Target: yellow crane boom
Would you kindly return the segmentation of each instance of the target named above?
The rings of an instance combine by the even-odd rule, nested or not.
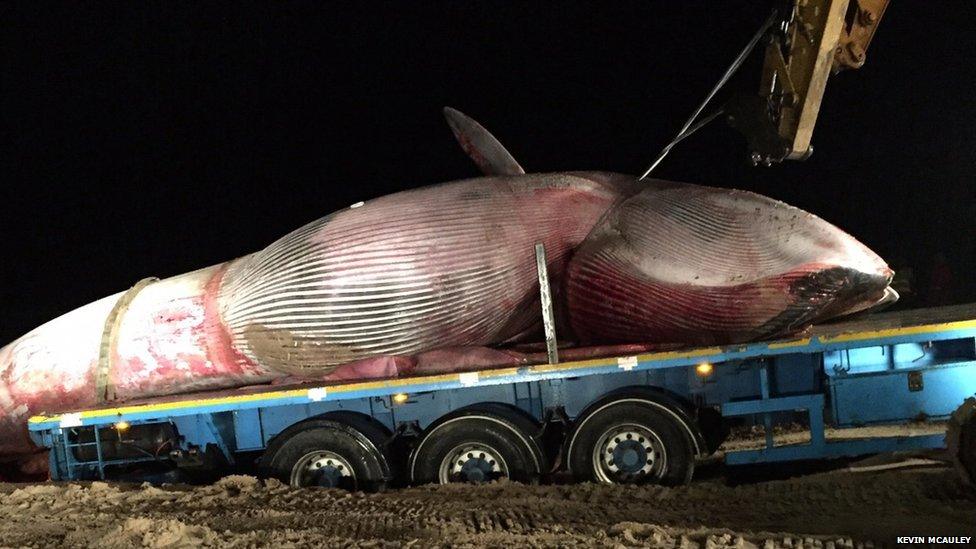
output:
[[[734,99],[727,108],[730,123],[746,135],[753,162],[767,165],[787,159],[802,160],[812,154],[811,139],[830,72],[860,68],[865,62],[867,49],[888,4],[888,0],[794,0],[787,16],[767,36],[765,56],[758,96],[747,96]]]

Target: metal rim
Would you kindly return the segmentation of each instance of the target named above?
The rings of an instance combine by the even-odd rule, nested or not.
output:
[[[584,420],[576,428],[569,442],[569,452],[571,456],[575,448],[575,444],[578,436],[585,426],[592,418],[597,417],[605,410],[618,405],[632,403],[654,407],[661,412],[668,414],[677,424],[682,426],[694,445],[694,456],[702,456],[706,453],[702,445],[704,442],[700,433],[693,429],[689,422],[669,407],[655,401],[644,398],[622,398],[606,403],[596,410],[587,414]]]
[[[592,464],[598,480],[604,483],[633,483],[661,479],[667,469],[667,454],[662,439],[651,429],[645,425],[633,423],[623,423],[608,427],[600,436],[594,446],[592,457]]]
[[[507,430],[527,449],[532,459],[533,471],[541,473],[540,457],[533,448],[535,443],[518,428],[513,425],[508,421],[489,414],[465,415],[444,421],[424,436],[418,446],[412,451],[409,461],[410,478],[414,481],[418,480],[417,473],[418,457],[422,455],[425,446],[432,440],[438,440],[438,433],[452,424],[476,421],[485,421],[490,422]]]
[[[456,482],[485,482],[509,476],[509,470],[505,461],[499,452],[487,444],[480,442],[465,442],[455,447],[446,453],[440,464],[438,471],[438,479],[441,484]]]
[[[317,450],[308,453],[298,460],[292,470],[290,480],[290,485],[298,487],[309,486],[338,487],[356,489],[356,480],[355,471],[348,460],[335,452],[323,450]]]

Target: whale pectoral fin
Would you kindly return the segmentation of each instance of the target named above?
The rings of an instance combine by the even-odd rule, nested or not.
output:
[[[383,355],[366,358],[338,366],[335,370],[322,378],[327,381],[346,381],[372,379],[386,379],[398,377],[409,374],[416,367],[417,361],[412,357],[400,355]]]
[[[449,107],[444,107],[444,114],[451,129],[462,148],[486,175],[523,175],[525,171],[499,141],[479,123],[457,110]]]
[[[321,382],[346,381],[376,379],[388,379],[407,375],[413,371],[418,363],[414,357],[399,355],[381,355],[366,358],[339,365],[326,373],[319,371],[310,371],[306,375],[292,374],[273,380],[270,384],[275,386],[288,385],[298,385],[313,382]]]
[[[527,356],[519,351],[495,349],[483,346],[458,346],[438,349],[423,352],[416,355],[417,364],[412,373],[419,375],[430,375],[474,371],[500,367],[513,367],[527,364]]]

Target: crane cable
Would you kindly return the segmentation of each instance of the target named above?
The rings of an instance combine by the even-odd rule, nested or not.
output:
[[[680,130],[674,139],[665,146],[647,170],[637,180],[644,180],[660,164],[674,146],[682,140],[689,136],[722,113],[721,109],[709,115],[697,124],[695,122],[707,105],[742,64],[755,47],[761,38],[777,19],[777,12],[774,10],[744,48],[733,61],[724,74]]]

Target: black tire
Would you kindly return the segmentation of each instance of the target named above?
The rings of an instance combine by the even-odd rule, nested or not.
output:
[[[476,412],[485,412],[499,417],[511,423],[523,434],[535,458],[535,463],[539,464],[538,475],[544,474],[548,469],[550,461],[546,454],[542,440],[542,428],[535,418],[523,410],[512,405],[500,403],[483,403],[460,410],[458,414],[465,414],[470,410]]]
[[[318,418],[305,421],[288,428],[276,437],[263,456],[260,464],[265,473],[294,486],[314,486],[337,487],[352,490],[377,491],[383,489],[391,477],[388,457],[384,454],[387,436],[382,428],[373,425],[368,421],[350,417],[338,416],[334,418]],[[355,423],[355,427],[348,424]]]
[[[413,483],[482,482],[503,478],[525,483],[535,482],[546,469],[546,461],[537,439],[538,426],[522,413],[504,405],[488,404],[464,410],[436,422],[424,434],[412,453],[408,466]]]
[[[950,417],[946,438],[947,450],[964,484],[976,487],[976,398],[970,397],[965,400],[963,404],[958,407]]]
[[[960,462],[963,468],[968,475],[968,481],[970,485],[976,486],[976,420],[971,420],[965,428],[961,435],[961,447],[959,457]]]
[[[569,437],[567,452],[569,470],[577,480],[605,483],[678,485],[690,482],[694,470],[695,458],[694,443],[674,411],[659,403],[641,398],[623,397],[598,404],[581,416]]]

